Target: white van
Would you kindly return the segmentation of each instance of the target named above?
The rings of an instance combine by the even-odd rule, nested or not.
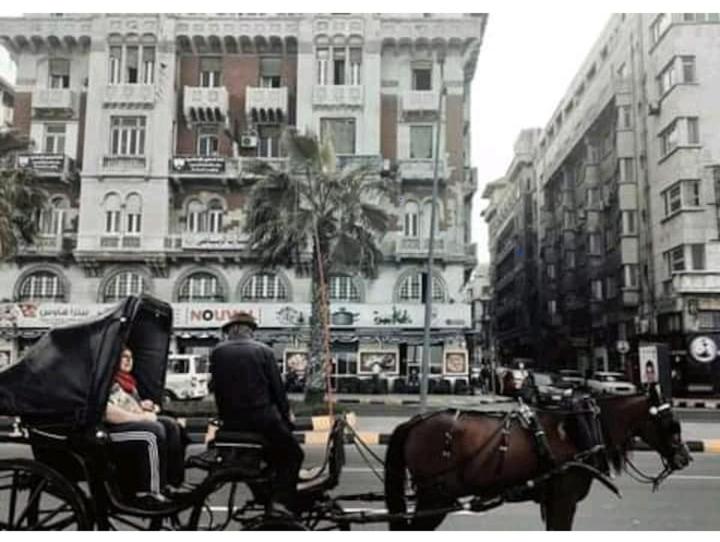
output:
[[[209,369],[209,361],[207,356],[192,354],[171,354],[168,359],[165,389],[166,394],[170,399],[177,400],[200,399],[208,395]]]

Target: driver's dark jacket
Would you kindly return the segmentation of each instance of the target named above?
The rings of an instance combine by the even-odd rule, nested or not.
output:
[[[250,338],[240,338],[221,343],[213,349],[210,358],[210,368],[211,376],[210,389],[214,392],[220,419],[225,422],[244,419],[248,414],[247,410],[256,410],[264,407],[275,406],[284,420],[289,423],[289,404],[273,351],[266,345]]]

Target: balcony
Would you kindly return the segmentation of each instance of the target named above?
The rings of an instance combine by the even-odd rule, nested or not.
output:
[[[256,123],[261,122],[279,123],[287,119],[288,109],[288,91],[287,87],[274,88],[254,87],[246,87],[246,105],[245,109],[247,118]]]
[[[248,235],[238,231],[239,232],[213,233],[208,232],[202,233],[193,233],[189,232],[168,236],[165,240],[165,248],[170,251],[197,250],[217,251],[232,250],[236,251],[241,250],[246,250],[248,247]]]
[[[44,117],[48,115],[63,117],[73,117],[78,115],[79,111],[79,100],[77,91],[66,89],[59,89],[52,88],[48,89],[39,89],[34,92],[32,98],[32,109],[34,117]]]
[[[126,235],[122,236],[116,235],[103,235],[105,236],[100,236],[98,245],[101,250],[119,250],[138,249],[142,247],[142,241],[140,236],[136,235]]]
[[[73,163],[72,159],[63,154],[31,153],[33,154],[21,154],[17,156],[16,163],[18,168],[27,168],[33,170],[39,177],[48,178],[54,178],[58,177],[66,181],[73,170]]]
[[[402,97],[402,109],[403,113],[414,113],[418,112],[422,113],[427,112],[435,112],[438,110],[439,100],[439,96],[437,91],[425,91],[411,90],[405,92]]]
[[[402,237],[396,241],[395,254],[400,257],[427,257],[429,246],[429,239],[425,239],[408,237]],[[434,256],[441,256],[445,251],[445,240],[442,238],[434,238],[433,248]]]
[[[337,168],[354,168],[365,167],[380,172],[384,167],[383,159],[381,155],[337,155]]]
[[[63,233],[59,234],[38,234],[35,238],[32,244],[21,243],[18,247],[18,256],[29,256],[33,255],[44,256],[56,256],[62,253],[69,253],[73,251],[76,245],[77,237],[76,233]]]
[[[229,105],[227,88],[223,87],[189,87],[185,86],[183,96],[183,112],[186,122],[191,125],[206,122],[227,122]]]
[[[107,86],[103,97],[103,101],[106,106],[115,107],[146,108],[153,108],[155,101],[155,86],[147,84],[115,84]]]
[[[717,294],[720,290],[720,273],[716,272],[688,272],[690,273],[674,274],[672,280],[672,292],[680,294]]]
[[[363,107],[364,103],[364,87],[361,85],[315,85],[313,89],[313,106],[320,107],[349,106],[347,107]]]
[[[106,172],[119,173],[125,173],[134,174],[147,172],[147,161],[145,156],[103,156],[102,163],[102,167]]]
[[[403,180],[411,180],[432,181],[434,176],[435,159],[406,159],[404,160],[399,160],[399,174]],[[446,167],[446,163],[444,159],[438,160],[438,179],[441,181],[445,179],[447,174]]]

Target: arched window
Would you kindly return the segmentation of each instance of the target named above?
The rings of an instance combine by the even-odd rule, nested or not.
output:
[[[361,300],[356,286],[351,276],[345,275],[336,275],[330,277],[329,284],[329,296],[331,301],[359,302]]]
[[[58,275],[50,271],[38,271],[27,276],[22,282],[19,289],[19,301],[29,301],[33,300],[52,301],[60,302],[64,301],[65,293],[63,283]]]
[[[129,234],[138,234],[141,232],[142,216],[142,200],[139,194],[129,194],[126,199],[125,209],[126,213],[126,232]]]
[[[409,202],[405,204],[404,227],[404,233],[406,237],[418,237],[419,215],[419,205],[415,202]]]
[[[186,231],[192,233],[198,233],[205,230],[204,217],[205,206],[198,199],[192,199],[187,206],[187,212]]]
[[[424,238],[429,238],[430,234],[430,227],[432,207],[432,201],[427,201],[423,204],[422,223],[422,233]],[[441,204],[438,202],[436,209],[435,222],[435,233],[437,234],[439,230],[439,224],[441,216]]]
[[[61,196],[51,198],[49,205],[39,213],[38,220],[38,232],[42,235],[57,235],[63,232],[66,210],[70,207],[67,199]]]
[[[207,218],[208,228],[208,232],[213,233],[219,233],[222,229],[223,214],[224,214],[223,206],[221,201],[217,199],[213,199],[208,204]]]
[[[278,275],[271,273],[257,273],[250,278],[242,287],[241,296],[244,301],[259,300],[287,300],[287,290],[284,284]]]
[[[120,196],[116,193],[110,193],[105,196],[103,203],[103,208],[105,215],[105,232],[108,233],[119,234],[121,226],[121,201]]]
[[[206,301],[224,302],[227,300],[221,284],[216,276],[210,273],[204,272],[196,272],[185,278],[179,290],[178,299],[179,302],[188,302],[201,300]]]
[[[139,295],[147,290],[147,280],[141,275],[131,271],[124,271],[115,275],[106,283],[103,293],[103,302],[108,303],[116,302],[122,300],[131,295]]]
[[[399,296],[400,301],[417,302],[422,302],[424,299],[425,281],[427,274],[423,272],[418,272],[408,275],[403,279],[399,289]],[[432,286],[432,297],[434,302],[445,302],[445,295],[444,286],[441,280],[436,276],[434,276]]]

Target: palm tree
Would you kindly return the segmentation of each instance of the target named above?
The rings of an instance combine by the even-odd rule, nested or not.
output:
[[[27,141],[5,134],[0,139],[0,261],[15,255],[20,240],[26,243],[32,243],[37,232],[37,215],[45,206],[47,199],[47,193],[41,187],[37,178],[31,170],[17,168],[12,165],[13,159],[12,152],[27,146]]]
[[[340,266],[374,279],[383,256],[378,244],[389,228],[392,216],[382,207],[386,202],[395,203],[398,192],[395,179],[381,177],[377,165],[338,167],[332,143],[328,140],[320,142],[313,134],[303,135],[288,131],[282,138],[289,157],[289,168],[280,169],[258,160],[249,168],[257,179],[251,191],[245,228],[250,237],[250,246],[264,267],[310,264],[312,291],[310,327],[310,360],[306,374],[306,403],[321,402],[324,389],[323,376],[330,367],[329,306],[327,283],[329,272]],[[320,353],[324,350],[324,364]]]

